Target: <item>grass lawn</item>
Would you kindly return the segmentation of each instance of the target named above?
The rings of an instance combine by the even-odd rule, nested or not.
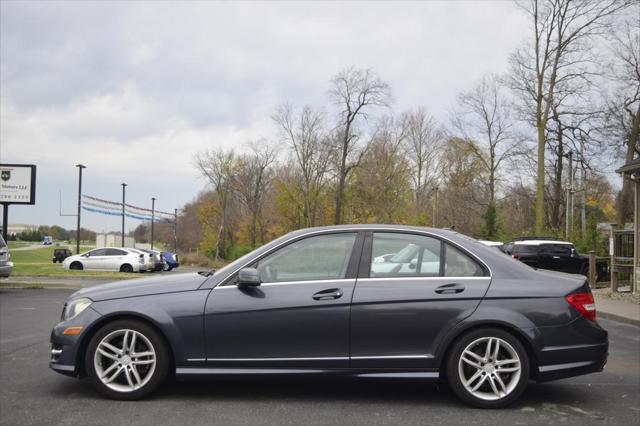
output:
[[[28,246],[36,244],[40,243],[39,242],[21,241],[7,241],[7,244],[9,248],[10,249]]]
[[[36,276],[43,277],[47,276],[58,277],[100,277],[118,279],[123,279],[140,278],[141,274],[135,273],[105,272],[67,270],[63,269],[60,263],[53,263],[52,259],[54,248],[64,248],[64,246],[48,246],[29,250],[21,250],[11,252],[11,259],[14,265],[12,276]],[[88,250],[92,247],[81,247],[81,252]]]

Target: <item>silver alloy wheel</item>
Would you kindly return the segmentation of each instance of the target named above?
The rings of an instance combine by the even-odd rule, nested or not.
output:
[[[105,386],[118,392],[130,392],[141,388],[149,382],[156,368],[156,353],[150,340],[141,333],[130,329],[120,329],[110,333],[99,342],[94,355],[94,366],[97,376]]]
[[[458,362],[458,373],[462,384],[469,393],[482,400],[493,401],[501,399],[509,395],[517,387],[521,374],[521,363],[520,358],[514,348],[505,340],[495,337],[484,337],[471,342],[463,351]]]

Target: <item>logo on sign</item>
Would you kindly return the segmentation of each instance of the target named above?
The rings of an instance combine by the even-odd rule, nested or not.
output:
[[[10,179],[11,175],[11,171],[9,170],[2,170],[0,176],[0,177],[2,180],[3,181],[7,181]]]

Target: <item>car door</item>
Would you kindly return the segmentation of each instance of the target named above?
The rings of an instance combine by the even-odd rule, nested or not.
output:
[[[107,254],[105,262],[105,269],[115,271],[119,271],[122,264],[125,258],[129,254],[125,251],[120,249],[114,248],[108,248],[106,254]]]
[[[454,326],[473,312],[488,289],[490,278],[487,270],[467,253],[451,244],[431,236],[408,233],[376,232],[366,236],[351,310],[351,368],[433,368],[433,359],[437,344],[444,331]],[[396,259],[401,263],[392,269],[378,259],[378,264],[371,262],[382,254],[394,252],[401,253],[410,245],[418,246],[417,259]],[[404,268],[407,260],[412,267]],[[439,267],[433,267],[435,261]]]
[[[96,270],[103,270],[103,263],[105,259],[107,249],[96,249],[87,253],[87,257],[82,260],[84,270],[85,269]]]
[[[223,367],[260,367],[264,368],[283,367],[347,367],[349,358],[349,309],[354,286],[362,238],[353,232],[335,232],[305,237],[292,242],[267,254],[250,265],[260,272],[262,283],[256,287],[238,287],[235,275],[214,288],[210,294],[205,306],[205,325],[207,362],[210,366]]]

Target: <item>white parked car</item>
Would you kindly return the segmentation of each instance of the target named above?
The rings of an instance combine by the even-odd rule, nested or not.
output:
[[[129,249],[119,248],[98,248],[87,252],[69,257],[64,260],[62,265],[64,269],[106,271],[135,272],[142,272],[147,269],[146,260],[143,254],[139,252],[135,252]]]
[[[143,273],[144,271],[148,271],[150,272],[154,271],[154,261],[153,254],[151,254],[145,251],[139,249],[131,248],[126,248],[126,250],[142,255],[144,259],[144,263],[145,267]]]
[[[378,256],[373,259],[371,270],[372,276],[384,276],[390,274],[414,274],[417,268],[419,247],[414,244],[408,244],[396,253],[391,253]],[[420,272],[421,275],[439,274],[440,262],[439,257],[427,250],[423,250]]]

